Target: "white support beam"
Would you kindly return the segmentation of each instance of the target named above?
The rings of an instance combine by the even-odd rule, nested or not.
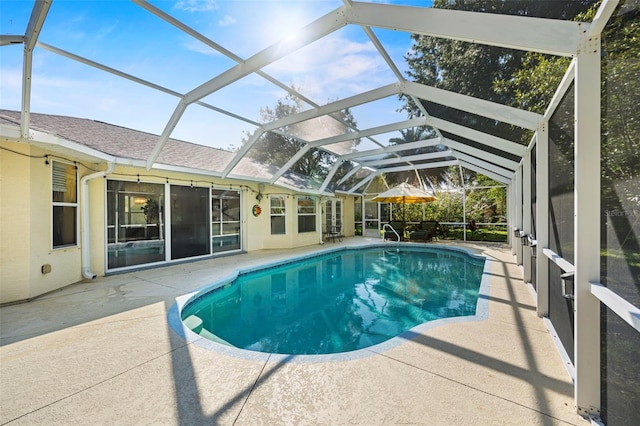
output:
[[[38,47],[67,58],[109,73],[136,83],[162,92],[176,97],[180,97],[184,96],[180,93],[132,75],[80,56],[43,42],[38,42],[36,47]]]
[[[381,43],[373,31],[367,26],[362,26],[363,29],[369,38],[372,43],[376,48],[381,57],[383,58],[391,70],[399,81],[403,81],[404,79],[402,73],[398,68]]]
[[[345,26],[346,20],[344,7],[340,7],[299,30],[296,35],[276,43],[252,56],[245,61],[220,74],[190,91],[185,94],[166,125],[157,143],[147,161],[147,169],[151,168],[184,112],[187,106],[198,101],[204,97],[252,73],[256,72],[265,66]]]
[[[574,363],[576,372],[575,391],[575,402],[579,415],[599,415],[601,406],[600,393],[600,302],[591,292],[591,282],[600,282],[600,197],[593,194],[601,194],[600,170],[601,56],[600,36],[596,35],[586,37],[576,61],[575,72],[575,139],[574,156],[575,160],[574,219],[574,262],[575,266],[574,289],[575,304],[574,321]]]
[[[484,168],[468,162],[459,159],[459,164],[463,167],[476,172],[484,175],[498,182],[502,183],[506,185],[510,182],[510,179]]]
[[[546,110],[544,116],[544,120],[548,122],[567,91],[571,86],[574,80],[575,72],[575,60],[576,59],[572,60],[555,92],[553,97]]]
[[[33,51],[45,20],[51,6],[52,0],[37,0],[34,4],[26,30],[24,38],[23,68],[22,83],[21,116],[21,137],[26,140],[29,136],[30,118],[32,71]]]
[[[235,54],[217,43],[166,13],[160,9],[152,5],[147,0],[131,0],[136,4],[199,41],[226,56],[239,64],[245,63],[244,59]],[[288,86],[265,72],[258,69],[255,73],[283,90],[298,99],[316,108],[320,106],[292,87]],[[251,122],[248,118],[234,115],[224,110],[220,110],[222,113],[244,121]],[[216,108],[199,101],[198,104],[205,106],[211,109],[217,110]],[[347,122],[340,120],[344,125],[351,126]],[[258,125],[252,122],[251,124]]]
[[[374,179],[379,173],[373,173],[363,179],[347,191],[345,192],[348,194],[352,194],[359,188]]]
[[[425,124],[463,137],[471,140],[506,152],[517,156],[522,157],[526,150],[526,146],[504,139],[470,128],[433,117],[427,117]]]
[[[459,164],[458,160],[450,160],[446,161],[435,162],[415,165],[403,166],[386,168],[378,170],[380,173],[397,172],[419,170],[437,168],[453,166]]]
[[[340,156],[340,159],[351,161],[359,161],[363,158],[374,156],[378,156],[382,154],[417,149],[432,146],[436,146],[442,144],[442,140],[438,138],[424,140],[394,145],[383,148],[378,148],[370,150],[358,151]]]
[[[422,7],[411,7],[382,4],[353,2],[348,11],[348,21],[355,24],[375,27],[483,44],[563,56],[572,56],[576,54],[581,26],[578,22],[504,15]]]
[[[324,192],[331,181],[335,175],[335,174],[339,169],[342,163],[342,161],[336,161],[333,165],[331,169],[324,180],[320,188],[319,187],[319,192]]]
[[[453,151],[449,150],[441,151],[429,153],[413,155],[409,156],[403,156],[371,161],[362,161],[361,166],[369,167],[373,167],[398,163],[408,163],[412,162],[436,159],[437,158],[450,157],[454,156]]]
[[[195,88],[185,95],[185,103],[190,104],[258,70],[343,27],[347,24],[345,11],[345,7],[340,7],[302,28],[293,35],[272,45],[252,56],[242,63],[237,65]]]
[[[475,165],[489,171],[508,179],[512,179],[514,175],[514,171],[505,169],[483,160],[474,157],[454,150],[454,155],[460,160],[466,163]]]
[[[640,332],[640,309],[608,288],[599,283],[591,283],[591,293],[596,297],[610,309],[637,331]]]
[[[25,42],[25,36],[23,35],[0,35],[0,46],[12,45],[17,44],[21,44]]]
[[[236,166],[259,139],[264,133],[261,129],[258,129],[249,139],[240,149],[236,154],[232,160],[225,168],[222,173],[222,177],[226,178],[229,174]]]
[[[134,76],[91,60],[42,42],[38,42],[37,47],[42,48],[51,52],[93,67],[150,88],[175,97],[181,98],[185,95],[165,87]],[[209,109],[255,126],[260,126],[260,124],[250,119],[230,112],[201,101],[196,102],[196,104],[205,108]]]
[[[523,200],[522,185],[523,171],[521,166],[516,171],[514,188],[515,194],[515,227],[522,230],[523,226]],[[516,262],[518,265],[522,265],[522,246],[521,242],[519,238],[515,239],[516,257]]]
[[[362,169],[362,166],[359,164],[357,164],[344,176],[338,181],[338,185],[342,184],[343,183],[349,179],[352,176]]]
[[[587,33],[589,37],[594,36],[599,37],[601,33],[604,29],[609,19],[610,19],[619,3],[619,0],[603,0],[598,9],[595,16],[592,21]]]
[[[528,150],[523,159],[523,184],[522,188],[523,196],[523,226],[522,230],[528,235],[533,234],[532,225],[531,186],[531,156]],[[523,247],[522,261],[524,272],[524,283],[531,283],[532,279],[532,267],[531,250],[529,246]]]
[[[154,147],[146,162],[146,169],[149,170],[152,168],[166,142],[169,138],[175,127],[182,116],[188,105],[183,99],[181,99],[165,127]]]
[[[407,120],[376,127],[362,130],[322,139],[308,143],[313,148],[331,144],[379,134],[381,134],[403,129],[413,127],[423,126],[426,124],[424,118],[416,118]]]
[[[447,138],[443,138],[443,144],[446,146],[456,151],[465,153],[485,161],[495,164],[512,172],[516,170],[520,164],[495,154],[490,153],[468,145]]]
[[[515,257],[516,251],[516,239],[513,230],[517,228],[516,223],[516,217],[515,213],[516,209],[515,202],[516,197],[515,194],[515,187],[516,179],[515,174],[511,181],[508,185],[507,200],[508,206],[508,236],[512,253]]]
[[[540,125],[536,133],[536,228],[535,232],[537,244],[536,251],[537,264],[536,271],[537,315],[540,317],[549,317],[549,263],[546,257],[543,253],[543,250],[549,247],[549,235],[550,231],[549,220],[549,179],[548,156],[549,151],[548,142],[548,122],[546,121]]]
[[[305,145],[300,149],[288,160],[286,164],[281,167],[272,177],[269,183],[272,184],[276,181],[288,170],[306,154],[310,149],[310,145]]]
[[[50,8],[53,0],[36,0],[25,32],[25,49],[29,51],[33,51]]]
[[[363,104],[399,94],[400,92],[400,84],[396,83],[388,85],[347,98],[330,103],[320,107],[287,116],[262,125],[263,131],[268,131],[287,126],[297,123],[315,118],[319,116],[326,115]]]
[[[402,92],[407,95],[415,96],[421,99],[450,107],[495,120],[531,130],[535,130],[542,119],[542,115],[535,113],[465,95],[460,94],[413,82],[406,81],[403,84]]]

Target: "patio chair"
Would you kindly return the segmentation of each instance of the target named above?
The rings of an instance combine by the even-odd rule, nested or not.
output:
[[[393,229],[392,230],[385,226],[384,233],[384,240],[389,240],[398,241],[398,235],[400,238],[400,240],[403,240],[404,230],[404,225],[402,221],[392,221],[388,223]],[[392,231],[395,230],[395,232]]]
[[[422,221],[420,224],[418,229],[410,233],[410,241],[416,241],[421,240],[425,242],[432,241],[437,235],[438,230],[439,226],[439,222],[435,221]]]

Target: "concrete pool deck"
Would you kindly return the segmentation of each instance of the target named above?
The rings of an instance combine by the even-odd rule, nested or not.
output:
[[[543,320],[537,317],[533,292],[522,282],[522,273],[509,249],[497,244],[456,244],[491,258],[488,320],[453,323],[432,328],[387,351],[352,360],[312,363],[257,361],[227,355],[186,342],[168,324],[167,313],[178,297],[241,268],[328,248],[324,245],[292,250],[267,250],[116,275],[78,283],[26,303],[0,307],[0,424],[23,425],[104,425],[154,424],[171,425],[255,425],[348,424],[371,425],[412,424],[439,425],[539,425],[586,424],[573,408],[573,384]],[[357,236],[329,246],[361,244],[369,240]]]

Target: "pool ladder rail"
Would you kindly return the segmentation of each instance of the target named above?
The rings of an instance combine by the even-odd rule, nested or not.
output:
[[[388,229],[392,231],[395,235],[397,239],[396,240],[397,242],[402,241],[399,234],[393,227],[393,226],[387,223],[388,224],[384,224],[382,229],[384,231]],[[382,233],[383,238],[384,240],[384,233]]]

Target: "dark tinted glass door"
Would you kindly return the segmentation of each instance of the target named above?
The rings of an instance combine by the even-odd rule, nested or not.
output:
[[[209,188],[171,186],[170,192],[171,202],[171,259],[178,259],[210,254]]]

